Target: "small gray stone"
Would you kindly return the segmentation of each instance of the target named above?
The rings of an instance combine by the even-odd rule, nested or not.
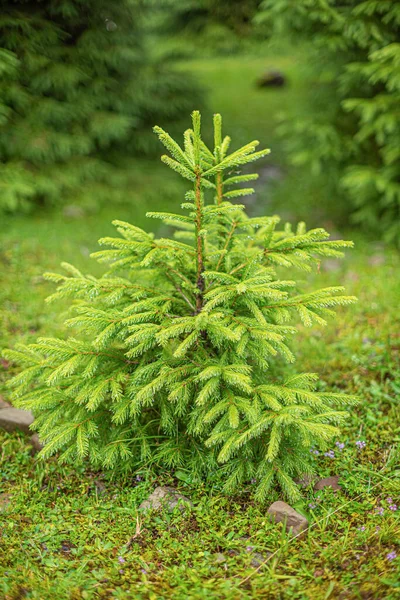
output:
[[[4,408],[0,410],[0,427],[8,431],[20,430],[26,433],[30,432],[29,426],[33,423],[34,418],[31,412],[25,411],[11,407],[9,408]]]
[[[145,512],[152,509],[158,511],[164,508],[168,511],[173,511],[176,507],[182,512],[184,512],[187,505],[193,506],[192,502],[186,497],[178,492],[174,488],[167,486],[158,486],[153,492],[148,499],[142,502],[139,509]]]
[[[270,70],[263,74],[257,81],[257,87],[283,87],[286,83],[286,79],[285,75],[281,72],[277,70]]]
[[[316,482],[314,486],[314,491],[318,491],[323,489],[327,487],[329,487],[336,491],[342,489],[342,488],[339,484],[339,476],[335,475],[327,478],[324,478]]]
[[[32,435],[30,439],[30,442],[32,446],[31,454],[34,455],[42,450],[43,446],[39,439],[38,434],[36,433]]]
[[[284,522],[287,530],[293,535],[297,535],[304,531],[308,526],[308,520],[302,515],[298,513],[288,504],[282,501],[275,501],[269,508],[267,512],[276,523],[280,522]]]

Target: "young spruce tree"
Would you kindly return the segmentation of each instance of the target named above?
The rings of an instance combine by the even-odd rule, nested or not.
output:
[[[278,230],[279,217],[247,217],[244,206],[230,201],[254,191],[241,185],[257,178],[257,174],[231,175],[231,171],[266,155],[268,150],[256,151],[257,140],[229,154],[230,137],[221,137],[221,115],[214,116],[214,147],[211,152],[200,137],[200,113],[193,112],[193,129],[185,131],[183,148],[158,126],[154,129],[170,154],[161,160],[193,185],[181,207],[186,214],[148,213],[151,218],[160,219],[177,230],[173,238],[158,238],[128,223],[114,221],[121,238],[101,238],[100,244],[109,248],[93,254],[99,261],[109,263],[111,268],[101,279],[84,275],[68,263],[63,265],[68,275],[48,274],[48,278],[60,285],[49,301],[66,296],[74,298],[74,315],[67,323],[81,334],[67,339],[41,338],[37,343],[5,351],[4,356],[26,368],[11,381],[15,405],[35,412],[35,427],[44,443],[43,458],[60,451],[60,459],[89,460],[94,466],[103,468],[156,466],[163,469],[187,468],[195,479],[218,469],[225,479],[225,491],[234,491],[253,478],[257,480],[256,497],[262,502],[275,481],[291,501],[300,495],[293,478],[312,471],[310,446],[324,446],[338,431],[337,426],[346,416],[345,407],[355,402],[355,398],[338,393],[316,392],[317,376],[306,372],[281,382],[272,381],[267,368],[278,355],[290,362],[295,359],[286,341],[297,331],[289,322],[298,314],[305,325],[320,324],[333,314],[332,307],[353,302],[353,297],[343,296],[341,286],[303,294],[297,290],[296,281],[279,279],[275,268],[298,268],[308,271],[321,257],[342,255],[342,249],[353,245],[349,242],[328,240],[329,236],[322,228],[308,231],[301,222],[294,233],[288,225]]]

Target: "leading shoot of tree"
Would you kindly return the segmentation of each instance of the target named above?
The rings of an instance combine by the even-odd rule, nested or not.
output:
[[[229,154],[230,138],[221,136],[221,115],[214,115],[214,149],[209,149],[200,137],[200,113],[193,112],[193,128],[184,132],[184,144],[181,148],[163,129],[154,128],[170,155],[162,157],[163,162],[192,184],[181,207],[185,214],[147,213],[150,218],[160,219],[176,230],[172,238],[159,238],[125,222],[114,221],[121,238],[102,238],[99,244],[110,247],[93,255],[111,266],[102,278],[87,276],[65,263],[66,275],[46,275],[60,285],[49,301],[66,296],[74,298],[72,318],[67,322],[80,336],[66,339],[40,338],[37,343],[4,352],[6,357],[26,367],[12,381],[15,405],[34,411],[36,428],[45,445],[41,455],[45,457],[60,451],[60,459],[89,460],[95,467],[136,469],[145,465],[163,469],[186,468],[194,478],[220,472],[230,493],[255,478],[256,498],[263,502],[272,484],[277,483],[291,501],[300,495],[294,479],[313,470],[309,452],[313,444],[323,448],[338,432],[337,426],[346,416],[346,408],[357,400],[341,393],[317,392],[317,376],[306,372],[285,381],[273,381],[268,368],[272,361],[295,359],[286,341],[297,331],[290,322],[298,315],[305,325],[322,324],[333,314],[332,307],[353,302],[355,298],[342,295],[342,287],[332,287],[301,294],[294,280],[279,279],[283,268],[310,270],[322,257],[339,257],[350,242],[332,241],[323,229],[306,230],[305,225],[277,229],[279,217],[247,217],[244,206],[230,201],[254,191],[241,185],[258,177],[254,174],[236,174],[238,168],[268,154],[268,150],[256,151],[257,140]]]

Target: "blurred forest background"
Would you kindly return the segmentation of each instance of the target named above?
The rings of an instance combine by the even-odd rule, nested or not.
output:
[[[265,510],[200,488],[189,490],[199,507],[196,518],[153,518],[145,524],[140,544],[127,550],[135,525],[133,512],[155,481],[97,482],[98,474],[31,458],[28,437],[0,431],[0,503],[11,492],[13,514],[1,528],[0,595],[6,599],[177,598],[289,598],[293,600],[398,598],[400,553],[398,497],[399,488],[400,300],[399,263],[400,215],[400,0],[49,0],[0,0],[0,335],[2,348],[35,341],[40,336],[68,336],[63,318],[68,302],[44,303],[55,287],[41,276],[46,271],[57,272],[64,259],[86,273],[100,275],[105,270],[90,257],[100,237],[114,234],[112,219],[126,220],[147,230],[158,228],[157,221],[145,218],[146,210],[178,212],[187,186],[159,160],[162,150],[151,128],[157,123],[175,137],[190,125],[190,112],[200,108],[206,142],[212,134],[212,114],[221,112],[225,133],[239,146],[257,138],[272,154],[255,165],[260,176],[246,205],[250,214],[280,215],[285,222],[305,221],[308,228],[325,227],[334,237],[355,240],[344,261],[325,259],[314,273],[300,274],[303,291],[343,284],[360,301],[340,312],[325,328],[299,325],[295,343],[296,372],[317,372],[321,378],[320,388],[355,394],[362,400],[352,411],[339,439],[330,451],[315,458],[319,476],[340,475],[343,492],[305,490],[305,499],[294,506],[314,523],[306,540],[289,543],[279,528],[265,526]],[[250,582],[247,532],[255,549],[274,560]],[[4,359],[0,359],[0,405],[10,397],[6,382],[17,368]],[[159,482],[185,489],[188,474],[166,475]],[[229,552],[228,563],[213,563],[214,552]],[[295,367],[284,365],[287,376]],[[125,547],[125,558],[116,555]]]
[[[151,127],[157,123],[174,134],[187,126],[192,109],[202,109],[206,137],[210,132],[213,112],[223,113],[225,133],[234,133],[238,145],[255,138],[273,151],[260,167],[255,196],[248,201],[251,213],[277,213],[289,221],[305,220],[308,226],[323,226],[359,241],[359,251],[365,256],[374,253],[380,244],[398,245],[400,237],[400,4],[394,0],[161,0],[8,0],[0,0],[0,178],[1,256],[7,283],[2,289],[2,326],[6,344],[17,336],[30,337],[50,318],[42,303],[50,287],[39,277],[44,270],[55,268],[63,258],[85,269],[98,238],[111,232],[111,220],[118,217],[148,228],[145,210],[167,210],[180,204],[183,184],[158,161],[160,150]]]

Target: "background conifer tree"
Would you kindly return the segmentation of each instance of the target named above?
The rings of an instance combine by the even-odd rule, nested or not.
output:
[[[78,335],[67,339],[41,338],[37,343],[6,351],[3,356],[25,367],[11,382],[15,405],[32,410],[36,417],[35,426],[44,442],[43,458],[59,451],[61,459],[87,460],[104,468],[151,466],[164,469],[187,468],[194,480],[218,469],[225,482],[225,490],[234,491],[253,478],[257,479],[256,496],[262,502],[275,482],[292,501],[300,494],[293,478],[312,471],[310,449],[314,444],[324,447],[338,431],[337,426],[346,416],[344,408],[356,399],[336,392],[316,391],[318,376],[308,372],[279,382],[272,379],[268,369],[272,361],[295,360],[287,341],[297,332],[291,321],[298,316],[306,326],[325,323],[335,306],[348,304],[355,299],[343,295],[341,286],[302,293],[293,279],[281,279],[276,268],[309,270],[326,256],[338,257],[352,243],[330,239],[324,229],[307,230],[302,222],[294,232],[289,225],[278,229],[279,217],[248,217],[242,205],[231,202],[254,191],[245,185],[258,176],[231,172],[268,154],[268,150],[257,150],[257,140],[229,153],[230,138],[222,136],[220,115],[214,116],[214,146],[211,151],[200,138],[200,113],[193,112],[193,128],[185,131],[183,147],[177,144],[161,127],[154,128],[169,154],[161,157],[164,163],[192,184],[182,205],[183,214],[148,212],[150,218],[160,219],[175,229],[173,238],[158,238],[126,222],[114,221],[120,237],[100,239],[100,245],[108,247],[93,256],[111,267],[101,279],[84,275],[71,265],[63,264],[67,275],[47,274],[59,287],[49,301],[64,297],[73,298],[73,315],[67,323]]]
[[[261,0],[202,0],[198,1],[190,0],[183,0],[179,2],[171,0],[170,5],[177,30],[182,30],[188,28],[192,33],[197,32],[202,32],[212,24],[217,24],[223,26],[239,35],[248,33],[252,26],[252,20]]]
[[[174,121],[182,110],[187,110],[199,96],[198,89],[189,75],[172,70],[167,61],[152,58],[145,21],[151,6],[140,0],[116,0],[111,3],[104,0],[13,0],[0,0],[0,185],[1,189],[0,210],[15,211],[37,204],[54,203],[71,198],[80,203],[97,202],[103,198],[110,200],[126,193],[125,174],[120,162],[134,153],[149,151],[151,144],[148,132],[155,121]]]
[[[321,185],[342,209],[342,214],[348,215],[348,207],[353,206],[353,219],[362,226],[389,241],[400,242],[400,122],[398,110],[400,102],[400,3],[394,0],[264,0],[258,19],[266,21],[277,31],[288,30],[311,41],[310,62],[312,66],[311,80],[319,82],[304,117],[281,127],[295,164],[311,166],[313,175],[321,174]]]
[[[256,27],[253,19],[262,0],[166,0],[168,8],[164,13],[163,31],[168,35],[168,44],[176,49],[177,54],[187,54],[197,56],[206,54],[219,55],[236,53],[248,49],[254,52],[255,46],[254,41],[263,39],[269,32],[266,27]]]

